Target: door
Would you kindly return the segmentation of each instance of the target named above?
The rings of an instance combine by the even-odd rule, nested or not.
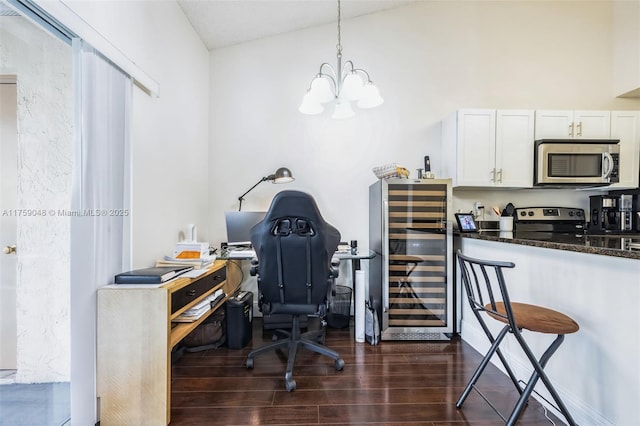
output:
[[[573,138],[574,131],[573,120],[573,111],[536,111],[535,116],[535,139],[552,139],[556,138],[561,139],[569,139]]]
[[[386,340],[434,340],[446,339],[445,333],[453,332],[452,314],[453,298],[450,284],[451,272],[451,238],[447,222],[450,194],[450,180],[440,179],[429,183],[407,184],[398,179],[389,182],[387,195],[388,211],[387,215],[388,245],[386,264],[387,273],[383,293],[384,306],[381,339]]]
[[[493,186],[495,179],[495,141],[496,129],[495,118],[496,110],[460,110],[458,115],[457,168],[457,186]]]
[[[11,249],[16,246],[16,218],[15,211],[17,204],[17,97],[15,77],[0,77],[0,222],[0,245],[3,249],[0,260],[0,370],[15,370],[17,366],[17,328],[16,305],[16,283],[17,261],[16,252]]]
[[[620,161],[619,182],[610,186],[610,189],[637,188],[639,184],[640,166],[640,112],[636,111],[612,111],[611,116],[611,139],[620,139]]]
[[[574,111],[574,139],[606,139],[610,138],[611,115],[610,111]]]
[[[496,114],[496,174],[495,185],[505,187],[519,187],[523,188],[532,187],[533,183],[534,125],[534,112],[530,110],[498,110]]]

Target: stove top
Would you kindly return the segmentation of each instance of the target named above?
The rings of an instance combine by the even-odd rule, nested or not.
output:
[[[556,207],[527,207],[525,208],[516,208],[514,215],[514,222],[542,222],[546,223],[563,222],[585,222],[585,214],[583,209],[578,208]]]
[[[514,229],[518,232],[526,232],[555,233],[571,235],[572,234],[584,234],[585,230],[585,214],[583,209],[563,207],[528,207],[524,208],[516,208],[514,212]]]

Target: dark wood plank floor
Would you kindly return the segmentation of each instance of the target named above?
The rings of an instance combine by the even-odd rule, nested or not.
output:
[[[244,365],[246,355],[252,347],[258,347],[271,341],[271,332],[263,333],[260,317],[254,320],[253,341],[245,348],[237,351],[224,348],[185,354],[172,365],[172,392],[171,425],[217,425],[340,424],[433,425],[497,425],[503,423],[496,413],[473,391],[461,410],[456,409],[455,402],[481,359],[481,355],[459,338],[451,342],[383,342],[377,346],[354,342],[352,329],[327,329],[326,344],[340,353],[345,362],[344,371],[335,371],[333,360],[303,349],[298,356],[293,376],[297,383],[296,391],[287,392],[284,387],[285,356],[274,352],[256,357],[254,369],[249,371]],[[517,392],[509,380],[493,366],[489,366],[479,383],[485,394],[505,413],[509,413],[517,398]],[[528,425],[550,425],[540,404],[532,399],[518,423]],[[563,423],[549,413],[556,425]]]

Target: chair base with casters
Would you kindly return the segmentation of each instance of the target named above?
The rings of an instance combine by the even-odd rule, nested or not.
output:
[[[503,420],[508,425],[514,425],[525,407],[538,381],[542,381],[557,406],[555,407],[565,418],[568,424],[573,426],[577,424],[571,415],[552,384],[544,369],[551,357],[562,343],[566,334],[577,332],[580,327],[573,319],[559,312],[539,306],[510,301],[503,273],[503,268],[514,268],[515,264],[508,262],[500,262],[476,259],[465,256],[458,250],[457,255],[465,291],[472,310],[492,346],[489,349],[456,403],[459,410],[472,390],[476,390],[480,395]],[[477,382],[494,355],[497,355],[511,381],[520,395],[518,400],[507,419],[496,408],[476,387]],[[533,368],[533,372],[523,388],[507,362],[499,347],[508,333],[513,335]],[[557,335],[538,360],[522,335],[522,330],[528,330],[532,332]],[[491,332],[485,320],[488,317],[505,324],[496,336]],[[489,315],[482,316],[483,312]]]
[[[247,357],[246,366],[248,369],[252,369],[254,364],[254,357],[265,352],[288,348],[287,368],[285,374],[285,389],[290,392],[296,389],[296,383],[293,377],[293,369],[299,346],[333,359],[336,371],[341,371],[344,366],[344,362],[337,352],[321,344],[320,341],[324,341],[324,334],[315,330],[302,333],[300,325],[300,315],[293,315],[291,333],[281,330],[278,332],[288,335],[286,338],[256,349],[250,352]]]

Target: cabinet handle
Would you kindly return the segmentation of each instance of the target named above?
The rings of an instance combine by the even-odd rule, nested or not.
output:
[[[576,126],[577,128],[577,136],[582,136],[582,122],[578,122]]]
[[[502,183],[502,169],[499,169],[497,172],[497,181],[500,183]]]
[[[187,296],[192,297],[196,295],[196,291],[193,289],[187,291]]]
[[[569,136],[573,136],[574,134],[574,124],[573,122],[569,124]]]
[[[490,173],[491,175],[490,181],[492,182],[496,182],[496,170],[494,167]]]

